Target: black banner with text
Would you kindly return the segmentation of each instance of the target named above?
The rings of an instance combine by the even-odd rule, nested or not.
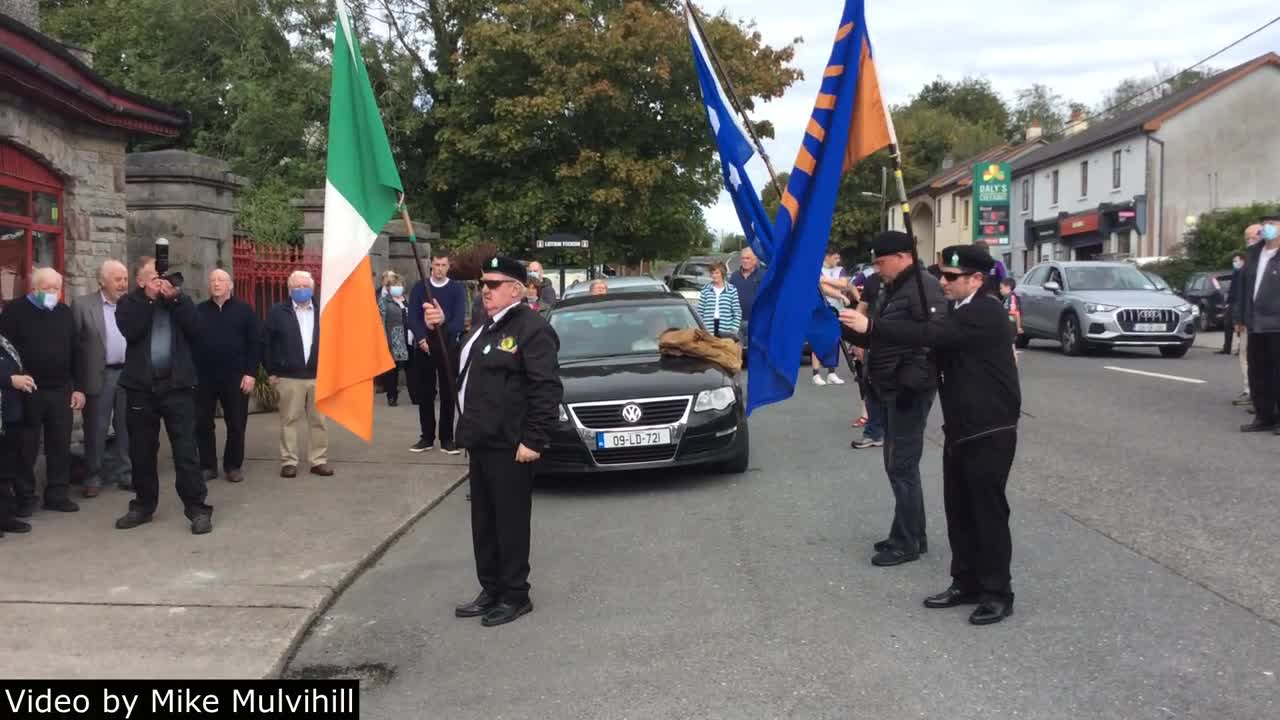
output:
[[[0,720],[33,720],[51,718],[68,718],[136,720],[183,718],[247,719],[291,717],[328,720],[354,720],[359,717],[359,688],[357,680],[190,680],[120,681],[0,680]]]

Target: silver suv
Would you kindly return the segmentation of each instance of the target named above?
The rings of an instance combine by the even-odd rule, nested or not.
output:
[[[1182,357],[1193,344],[1195,333],[1192,306],[1180,297],[1161,291],[1133,265],[1113,262],[1050,262],[1033,267],[1014,291],[1020,300],[1024,333],[1017,343],[1024,348],[1031,339],[1057,339],[1066,355],[1080,355],[1095,347],[1156,347],[1164,357]]]

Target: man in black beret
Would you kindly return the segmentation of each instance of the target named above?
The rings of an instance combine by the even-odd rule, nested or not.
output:
[[[888,477],[895,499],[895,514],[888,537],[874,545],[873,565],[892,566],[916,560],[927,550],[924,503],[919,465],[924,445],[924,430],[936,390],[936,370],[929,350],[847,331],[846,340],[867,349],[864,366],[874,392],[883,406],[885,431],[883,453]],[[941,322],[947,311],[939,284],[925,274],[913,254],[914,240],[903,232],[889,231],[878,234],[873,240],[873,264],[884,285],[867,311],[873,317],[895,322],[922,325]],[[853,447],[867,447],[866,440],[854,440]]]
[[[482,617],[483,626],[504,625],[533,610],[528,584],[533,465],[547,448],[551,430],[558,421],[563,392],[558,372],[558,336],[543,317],[523,302],[528,275],[524,266],[511,258],[492,257],[482,265],[481,292],[488,321],[474,327],[461,348],[458,399],[460,414],[456,435],[457,444],[469,451],[473,546],[481,592],[473,601],[454,609],[458,617]],[[425,325],[431,330],[447,321],[439,304],[434,302],[423,307]]]
[[[1013,332],[995,288],[994,261],[982,248],[955,245],[943,251],[941,283],[952,308],[943,323],[920,323],[879,317],[870,319],[853,311],[842,312],[841,321],[853,331],[868,334],[874,340],[934,349],[940,374],[940,396],[944,418],[944,499],[952,556],[951,573],[953,580],[949,588],[924,600],[926,608],[947,608],[965,604],[978,604],[968,620],[977,625],[998,623],[1014,611],[1010,575],[1011,543],[1006,486],[1016,447],[1020,402],[1020,386],[1012,348]]]

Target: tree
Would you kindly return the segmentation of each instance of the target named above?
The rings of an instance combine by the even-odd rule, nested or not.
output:
[[[939,77],[924,86],[908,105],[912,107],[926,107],[946,112],[963,122],[984,127],[1001,135],[1007,135],[1010,131],[1010,112],[1003,99],[994,89],[988,79],[967,76],[960,81],[952,82]]]
[[[1219,73],[1213,68],[1196,69],[1178,72],[1167,66],[1157,65],[1152,75],[1141,77],[1133,77],[1123,80],[1111,91],[1106,95],[1096,110],[1097,114],[1103,117],[1114,117],[1183,90]]]
[[[1065,127],[1070,107],[1063,97],[1045,85],[1037,83],[1017,91],[1013,114],[1013,119],[1016,127],[1023,130],[1031,126],[1032,121],[1038,121],[1046,137],[1058,136]]]
[[[1255,223],[1264,215],[1280,212],[1280,204],[1256,203],[1252,205],[1214,211],[1200,215],[1196,224],[1186,235],[1184,249],[1188,258],[1196,269],[1213,270],[1229,267],[1232,255],[1245,249],[1244,232],[1247,227]]]

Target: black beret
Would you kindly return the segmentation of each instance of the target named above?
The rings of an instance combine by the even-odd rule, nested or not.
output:
[[[897,253],[911,253],[914,248],[914,242],[911,237],[905,233],[897,231],[885,231],[874,236],[871,246],[873,259]]]
[[[992,272],[995,266],[995,260],[984,250],[972,245],[958,245],[945,248],[942,252],[942,270],[957,270],[967,273],[977,273],[988,274]]]
[[[526,267],[516,259],[500,256],[496,256],[486,260],[482,267],[482,273],[493,273],[505,275],[523,284],[527,284],[528,274]]]

